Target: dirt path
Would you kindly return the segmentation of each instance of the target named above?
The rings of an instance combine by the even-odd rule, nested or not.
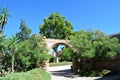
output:
[[[61,66],[49,67],[49,70],[52,75],[52,79],[50,80],[94,80],[100,78],[98,77],[79,77],[78,75],[74,75],[71,71],[70,69],[70,65],[65,65],[67,66]]]
[[[119,77],[120,77],[120,75],[115,75],[107,77],[101,77],[103,78],[97,77],[80,77],[77,75],[75,75],[71,72],[70,67],[72,65],[68,65],[64,66],[61,66],[49,67],[49,70],[52,76],[52,79],[50,80],[114,80]]]

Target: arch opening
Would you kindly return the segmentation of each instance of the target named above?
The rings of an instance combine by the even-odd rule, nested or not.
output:
[[[64,47],[70,48],[71,47],[68,43],[69,41],[68,40],[59,40],[59,39],[47,39],[48,38],[44,39],[47,45],[48,49],[49,49],[49,53],[47,53],[51,55],[52,53],[55,52],[55,51],[59,53],[62,53],[62,51],[61,51]],[[60,60],[58,58],[54,56],[54,60],[55,62],[52,62],[53,63],[56,65],[56,63],[55,62],[57,62],[57,60]],[[50,59],[47,64],[49,65],[46,68],[48,70],[50,65],[51,66],[51,61],[50,60],[52,60]],[[71,62],[69,62],[69,65],[72,66],[72,59]],[[64,65],[64,63],[62,63],[62,65]],[[61,62],[58,65],[61,64]],[[56,48],[56,47],[58,47]],[[57,48],[58,48],[58,49]],[[65,64],[66,64],[66,63]],[[68,64],[68,63],[67,63]]]
[[[62,60],[63,58],[63,54],[65,54],[63,52],[64,48],[69,48],[69,45],[65,43],[58,43],[54,44],[51,48],[49,53],[52,57],[53,59],[54,57],[54,60],[50,60],[50,62],[54,62],[59,63],[60,60],[60,62],[64,60]],[[68,54],[69,54],[69,53],[68,52]],[[56,60],[55,61],[55,59],[56,59]],[[61,58],[61,57],[62,57],[62,58]]]

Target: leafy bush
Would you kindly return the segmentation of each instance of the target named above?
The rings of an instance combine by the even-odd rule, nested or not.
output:
[[[86,32],[86,31],[81,30],[81,31],[76,32],[74,35],[70,36],[70,44],[72,47],[74,52],[76,52],[76,57],[79,58],[98,58],[105,59],[114,58],[117,54],[118,53],[120,52],[119,48],[120,48],[119,40],[116,38],[110,38],[110,36],[106,35],[102,32],[98,30],[96,31],[94,31],[90,30]]]
[[[50,56],[46,53],[48,53],[48,50],[47,50],[45,42],[42,40],[42,38],[36,35],[33,35],[32,37],[20,43],[20,45],[18,47],[17,54],[15,56],[16,66],[17,64],[16,69],[19,69],[16,71],[22,71],[20,70],[25,71],[30,70],[39,66],[37,65],[39,64],[46,60],[50,60],[49,59]]]
[[[18,73],[14,73],[10,74],[5,77],[0,78],[0,80],[51,80],[51,78],[50,74],[49,74],[43,70],[39,68],[38,68],[31,70],[32,71]]]
[[[72,53],[70,49],[68,48],[63,48],[62,52],[63,53],[59,55],[60,62],[61,61],[71,61],[72,59]]]
[[[8,49],[7,48],[8,52],[9,53],[7,53],[1,58],[0,63],[0,72],[1,72],[0,76],[5,76],[7,72],[8,73],[9,71],[9,74],[12,70],[13,69],[12,66],[13,65],[14,69],[14,72],[25,72],[29,70],[33,69],[37,67],[40,67],[40,65],[38,65],[46,61],[47,59],[48,61],[50,56],[46,53],[48,53],[48,50],[45,43],[42,39],[43,38],[37,35],[32,35],[30,38],[18,43],[16,43],[17,45],[15,50],[13,50],[12,51]],[[14,62],[13,62],[13,57],[14,58]],[[12,63],[12,61],[14,64],[10,64]],[[14,51],[14,55],[13,52]]]
[[[83,66],[84,68],[80,68],[80,70],[82,69],[86,71],[85,69],[90,69],[89,68],[91,69],[88,71],[92,70],[96,70],[96,59],[105,60],[110,59],[114,59],[119,52],[120,54],[120,44],[118,39],[116,38],[111,37],[98,30],[96,31],[89,30],[87,31],[81,30],[75,33],[75,34],[70,36],[70,44],[72,47],[73,52],[75,53],[73,57],[76,59],[77,59],[76,61],[76,64],[78,64],[79,65],[75,66],[77,70],[79,66],[80,67]],[[85,74],[90,75],[91,73],[91,77],[93,75],[96,75],[96,72],[92,71],[92,72],[85,72]],[[84,67],[84,63],[88,64],[88,62],[91,66],[89,67],[88,65],[86,68]],[[88,61],[85,62],[83,61],[87,59],[92,59],[92,63]],[[81,64],[79,64],[77,62],[78,61],[79,62],[80,60]]]

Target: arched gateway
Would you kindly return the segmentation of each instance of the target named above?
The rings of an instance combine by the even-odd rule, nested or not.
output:
[[[55,39],[44,38],[46,37],[43,38],[46,43],[47,47],[49,51],[49,53],[47,54],[49,54],[51,49],[57,45],[61,44],[69,46],[71,46],[67,43],[70,41],[67,40]],[[46,65],[45,69],[48,70],[49,66],[49,62],[50,61],[46,62]]]
[[[46,43],[49,50],[49,51],[54,47],[59,44],[69,45],[67,40],[54,39],[50,39],[46,38],[44,40]]]

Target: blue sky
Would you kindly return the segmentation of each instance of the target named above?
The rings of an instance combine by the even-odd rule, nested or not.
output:
[[[43,19],[48,17],[51,13],[56,13],[58,12],[74,25],[74,31],[77,31],[82,29],[84,30],[88,30],[86,29],[91,28],[94,30],[98,29],[102,31],[107,34],[110,34],[120,32],[120,0],[14,0],[0,0],[0,7],[8,7],[10,11],[9,10],[9,14],[13,17],[9,17],[9,19],[7,24],[5,27],[5,34],[8,36],[14,35],[15,33],[19,32],[20,20],[23,19],[25,20],[28,27],[32,29],[32,33],[38,33],[39,31],[39,25],[42,24],[43,24]]]

